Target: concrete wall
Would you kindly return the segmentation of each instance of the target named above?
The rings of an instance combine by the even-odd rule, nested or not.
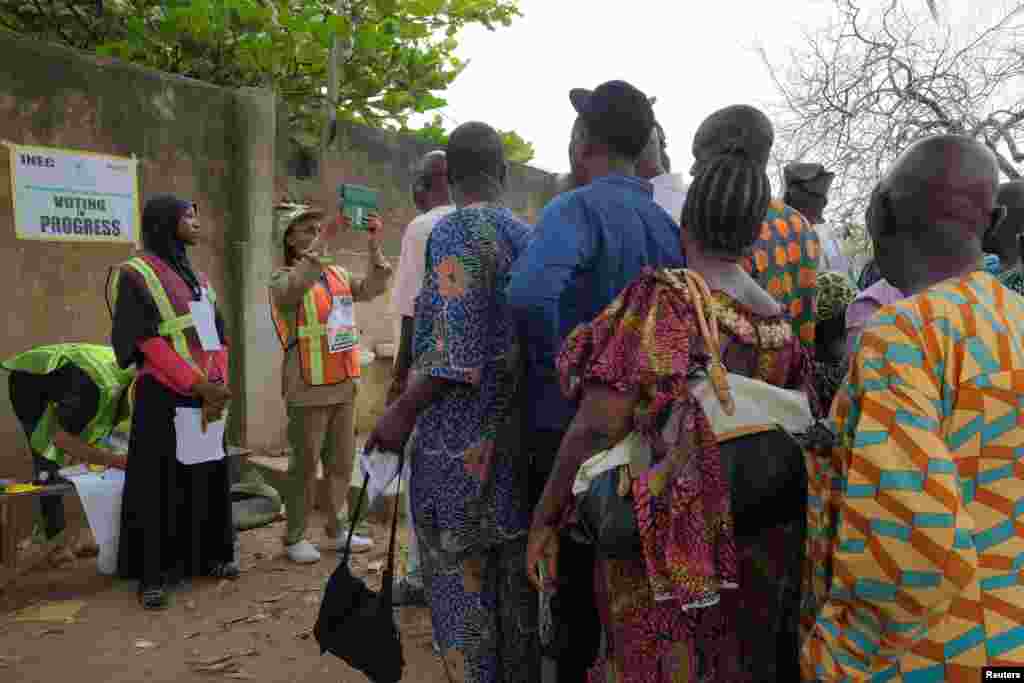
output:
[[[141,197],[168,191],[197,201],[207,240],[191,252],[195,266],[207,273],[220,293],[230,337],[239,330],[238,284],[242,272],[230,246],[256,222],[239,197],[250,194],[251,177],[238,173],[238,148],[252,149],[239,137],[247,133],[258,139],[267,137],[245,128],[246,105],[231,91],[122,64],[105,62],[59,47],[4,36],[0,43],[0,62],[18,66],[0,70],[0,140],[135,157],[139,159]],[[6,334],[0,337],[0,356],[5,357],[36,345],[66,341],[109,343],[110,320],[103,294],[107,268],[131,256],[133,249],[127,246],[60,244],[15,240],[7,149],[0,146],[0,291],[5,292]],[[0,453],[0,476],[25,476],[30,473],[28,452],[5,391],[0,391],[0,435],[6,446]],[[270,178],[272,151],[260,170]],[[237,438],[241,425],[239,410],[233,428]],[[241,376],[236,354],[232,376]],[[266,217],[266,207],[256,206],[253,211]],[[265,196],[272,192],[272,180],[262,190]],[[265,94],[264,98],[273,109],[273,98]]]
[[[169,191],[197,201],[208,239],[192,253],[194,264],[207,273],[220,293],[232,343],[232,383],[236,398],[232,410],[231,439],[245,446],[274,449],[285,445],[285,416],[280,394],[281,352],[270,320],[265,286],[281,255],[273,235],[273,203],[287,197],[336,208],[336,187],[341,182],[361,183],[379,190],[385,227],[383,250],[397,267],[402,233],[415,214],[410,194],[412,163],[431,148],[418,140],[360,126],[344,127],[321,172],[311,179],[299,179],[288,171],[295,148],[289,139],[287,121],[269,93],[256,90],[232,91],[6,35],[0,41],[0,61],[18,67],[0,71],[0,140],[138,157],[142,197]],[[0,147],[0,291],[6,294],[6,334],[0,340],[0,358],[40,344],[73,341],[108,343],[110,322],[102,292],[108,268],[132,255],[126,246],[51,244],[15,240],[6,147]],[[512,209],[531,222],[554,190],[554,177],[521,165],[512,169],[506,202]],[[8,447],[0,452],[0,476],[25,477],[30,471],[28,453],[5,391],[0,391],[0,436]],[[394,341],[395,321],[386,295],[356,308],[364,346],[371,350]],[[360,429],[365,432],[381,409],[391,361],[384,358],[366,372],[360,402]],[[340,234],[333,242],[341,264],[358,274],[365,271],[365,234]]]
[[[406,226],[417,214],[411,198],[411,167],[421,156],[435,148],[415,138],[361,126],[343,127],[318,177],[302,181],[289,174],[289,160],[295,155],[295,146],[288,140],[287,123],[279,121],[277,165],[279,176],[277,188],[280,195],[336,209],[337,186],[342,183],[353,183],[372,187],[380,193],[379,201],[385,228],[382,244],[384,253],[397,265],[402,235]],[[504,202],[526,221],[534,222],[541,208],[554,192],[554,175],[524,165],[513,165]],[[364,341],[372,346],[392,341],[395,320],[390,311],[388,295],[376,301],[357,306],[357,315]],[[362,233],[339,234],[331,246],[338,250],[341,264],[357,273],[365,272],[366,235]]]
[[[237,143],[235,147],[235,222],[238,227],[238,236],[231,256],[238,274],[233,295],[238,303],[237,327],[239,343],[233,350],[238,400],[232,409],[239,422],[237,426],[238,443],[250,446],[267,446],[279,442],[284,428],[284,405],[280,390],[280,375],[272,359],[280,359],[276,336],[269,313],[266,284],[275,266],[273,259],[273,203],[275,168],[275,137],[269,133],[276,126],[275,100],[269,92],[247,89],[236,93],[234,100]],[[267,339],[274,340],[273,348],[266,348]]]
[[[289,170],[298,148],[289,140],[287,124],[282,117],[278,124],[277,192],[279,201],[285,197],[314,204],[333,210],[337,207],[337,186],[342,183],[360,184],[377,189],[385,227],[381,242],[384,253],[397,269],[402,236],[407,225],[417,215],[411,194],[413,164],[434,147],[415,138],[361,126],[343,126],[326,161],[315,178],[299,179]],[[504,202],[524,220],[533,222],[555,190],[555,176],[528,166],[513,165]],[[358,304],[356,312],[363,348],[373,351],[383,344],[394,343],[397,321],[390,308],[390,292],[374,301]],[[366,435],[383,410],[385,392],[390,380],[391,358],[381,358],[372,367],[364,369],[357,420],[357,431]],[[339,264],[355,273],[366,273],[366,237],[364,233],[339,234],[330,244],[337,254]],[[274,344],[264,342],[267,350]],[[282,430],[280,440],[284,446]]]
[[[137,157],[139,164],[141,198],[167,191],[197,202],[206,239],[190,252],[194,265],[208,275],[218,291],[230,338],[236,351],[244,348],[241,297],[244,267],[254,263],[240,247],[250,234],[269,234],[269,207],[273,190],[273,137],[265,134],[273,128],[274,97],[268,93],[235,92],[118,63],[99,60],[65,48],[4,36],[0,42],[0,62],[12,66],[0,70],[0,141]],[[47,243],[15,239],[8,149],[0,145],[0,292],[4,293],[5,334],[0,339],[0,358],[43,344],[77,341],[109,344],[110,321],[103,290],[109,268],[134,254],[133,246]],[[32,467],[26,442],[3,389],[0,394],[0,477],[29,478]],[[233,389],[240,398],[232,412],[231,440],[244,443],[244,354],[232,353]],[[80,505],[75,501],[66,509],[72,533],[83,524]],[[15,533],[20,537],[31,531],[31,515],[21,514]],[[249,369],[257,384],[262,380],[251,361]]]

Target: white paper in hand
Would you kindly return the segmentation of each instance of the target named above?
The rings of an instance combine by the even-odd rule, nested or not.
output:
[[[371,506],[378,496],[386,493],[396,485],[399,474],[398,469],[399,457],[396,453],[380,451],[376,449],[369,453],[364,451],[360,453],[360,466],[364,474],[369,474],[369,481],[367,487],[367,507]],[[403,478],[408,481],[409,464],[407,460],[403,468]]]
[[[225,457],[223,445],[226,423],[226,418],[208,424],[204,433],[201,424],[202,416],[201,409],[178,407],[175,412],[174,424],[176,433],[176,456],[179,462],[188,465],[220,460]]]

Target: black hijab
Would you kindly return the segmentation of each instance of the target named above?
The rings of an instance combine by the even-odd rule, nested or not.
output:
[[[177,236],[177,226],[187,210],[192,207],[191,203],[170,195],[162,195],[149,199],[144,207],[142,221],[142,239],[145,249],[166,263],[185,280],[197,301],[200,294],[199,281],[188,259],[184,244]],[[160,314],[144,287],[140,289],[129,281],[123,281],[119,287],[116,301],[111,301],[113,323],[111,339],[119,365],[124,369],[133,364],[142,367],[144,359],[138,345],[144,340],[159,336]]]
[[[177,230],[181,219],[188,210],[194,206],[192,203],[172,195],[159,195],[149,199],[144,208],[142,218],[142,240],[144,248],[163,260],[184,279],[198,300],[200,292],[200,284],[186,253],[186,245],[177,237]]]

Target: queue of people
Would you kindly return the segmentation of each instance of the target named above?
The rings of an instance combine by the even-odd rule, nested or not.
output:
[[[405,231],[392,302],[399,319],[398,352],[386,410],[367,439],[366,450],[407,453],[412,547],[396,603],[430,607],[435,645],[448,680],[654,683],[738,681],[979,680],[983,666],[1024,664],[1019,508],[1024,342],[1020,241],[1024,183],[999,184],[999,167],[984,145],[958,136],[931,136],[909,146],[877,185],[865,220],[877,255],[856,284],[824,216],[833,175],[818,163],[787,166],[784,200],[774,199],[767,169],[775,136],[769,118],[741,104],[710,113],[694,134],[690,186],[674,176],[650,98],[626,82],[614,81],[569,93],[576,117],[569,140],[570,173],[532,227],[503,206],[509,171],[499,133],[482,122],[465,123],[414,167],[413,198],[420,214]],[[111,280],[112,347],[46,346],[9,360],[12,399],[41,472],[78,461],[126,469],[118,573],[138,581],[141,606],[158,610],[190,577],[239,574],[226,462],[220,457],[190,459],[181,452],[182,411],[196,411],[204,432],[229,410],[228,343],[213,289],[187,256],[202,230],[195,205],[167,195],[146,202],[142,230],[145,252],[120,266]],[[351,518],[345,501],[355,455],[354,416],[361,362],[354,303],[383,295],[393,274],[378,245],[379,217],[369,217],[366,272],[361,278],[336,265],[326,250],[322,210],[288,204],[278,242],[284,262],[268,281],[271,309],[284,357],[283,384],[292,450],[284,552],[293,563],[316,563],[322,549],[343,550]],[[721,457],[729,429],[742,431],[738,391],[797,398],[807,414],[806,430],[775,424],[803,452],[797,497],[799,516],[750,528],[736,526],[738,468]],[[307,526],[319,461],[327,480],[325,543],[316,548]],[[130,418],[130,457],[112,456],[97,445]],[[356,527],[351,551],[367,551],[374,541]],[[60,511],[48,510],[47,534],[58,534]],[[767,462],[773,455],[753,448],[744,459]],[[585,499],[601,500],[596,528]]]
[[[1010,289],[1020,269],[1014,183],[999,188],[997,166],[983,146],[959,137],[930,138],[909,148],[876,190],[867,222],[879,256],[859,288],[823,219],[832,174],[818,164],[790,165],[784,202],[773,199],[766,169],[773,140],[771,121],[753,107],[733,106],[710,115],[695,134],[693,178],[678,217],[659,209],[648,181],[666,174],[649,100],[626,83],[614,82],[569,97],[578,114],[569,145],[572,170],[522,246],[493,206],[499,191],[471,195],[429,233],[424,284],[413,318],[413,375],[370,437],[375,445],[412,454],[413,516],[422,551],[427,599],[450,681],[538,680],[535,656],[553,658],[557,681],[975,680],[985,665],[1024,662],[1016,642],[1013,514],[1019,482],[1010,465],[1020,441],[1016,428],[1022,300]],[[795,434],[805,452],[807,511],[802,520],[739,535],[732,525],[729,475],[718,462],[715,430],[692,392],[693,377],[715,365],[717,346],[728,374],[804,395],[815,422],[810,434]],[[579,487],[601,457],[639,441],[649,457],[618,490],[631,504],[636,541],[628,553],[605,553],[598,539],[582,535]],[[452,187],[461,175],[450,154],[471,157],[499,187],[502,175],[484,125],[469,124],[453,133],[447,164]],[[526,598],[518,568],[497,566],[522,556],[524,500],[529,519],[524,566],[540,602]],[[526,647],[522,630],[535,630],[540,648]]]

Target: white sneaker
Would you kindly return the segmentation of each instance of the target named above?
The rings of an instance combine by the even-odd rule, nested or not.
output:
[[[294,562],[300,564],[310,564],[318,562],[322,557],[315,546],[305,539],[295,544],[286,546],[286,552],[289,559]]]
[[[374,541],[369,537],[354,533],[352,537],[351,550],[352,554],[357,554],[367,552],[374,547]],[[344,552],[347,536],[347,532],[337,538],[326,537],[325,540],[328,547],[338,552]]]

